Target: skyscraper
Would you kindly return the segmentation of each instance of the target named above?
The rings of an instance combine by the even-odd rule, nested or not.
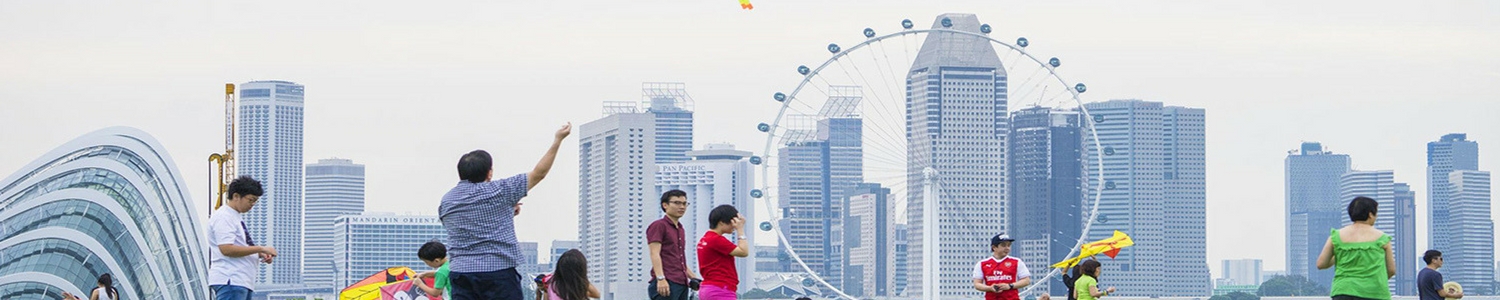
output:
[[[1163,231],[1163,176],[1157,172],[1148,172],[1149,167],[1162,165],[1165,156],[1162,149],[1162,103],[1136,100],[1113,100],[1105,102],[1084,104],[1096,121],[1094,127],[1103,150],[1096,147],[1091,136],[1085,144],[1087,157],[1085,161],[1094,162],[1102,155],[1105,169],[1101,171],[1095,163],[1085,164],[1088,169],[1090,187],[1104,186],[1101,198],[1093,199],[1092,192],[1088,193],[1090,200],[1098,202],[1098,213],[1088,234],[1090,241],[1107,237],[1115,230],[1128,231],[1136,244],[1122,251],[1104,267],[1107,274],[1121,274],[1113,277],[1122,295],[1136,297],[1167,296],[1162,289],[1162,274],[1164,266]],[[1100,179],[1100,174],[1120,174]]]
[[[807,116],[815,121],[815,128],[792,128],[782,141],[778,153],[779,206],[783,216],[777,225],[787,237],[783,248],[792,251],[826,282],[837,287],[843,287],[844,253],[843,222],[845,194],[864,180],[862,136],[863,123],[858,111],[861,99],[857,87],[832,86],[832,95],[816,116]]]
[[[579,248],[579,241],[563,240],[555,240],[551,243],[550,250],[550,258],[549,262],[554,265],[562,254],[569,250],[575,249]]]
[[[1415,275],[1419,272],[1415,258],[1421,255],[1416,249],[1415,238],[1411,237],[1415,232],[1401,230],[1415,228],[1414,218],[1401,218],[1400,213],[1406,204],[1399,202],[1414,198],[1406,184],[1394,182],[1394,172],[1389,170],[1380,171],[1351,171],[1341,176],[1340,195],[1341,207],[1345,207],[1346,212],[1340,226],[1351,224],[1347,214],[1347,206],[1350,201],[1361,196],[1373,199],[1379,204],[1375,227],[1392,237],[1392,245],[1397,265],[1397,276],[1388,282],[1391,292],[1397,292],[1397,282],[1408,282],[1415,286]],[[1325,229],[1323,240],[1327,240],[1330,233]],[[1402,241],[1408,241],[1403,245]]]
[[[1082,144],[1083,140],[1078,111],[1058,111],[1045,107],[1032,107],[1012,113],[1010,135],[1011,142],[1009,151],[1011,216],[1008,221],[1011,235],[1020,244],[1028,246],[1013,249],[1013,256],[1021,257],[1028,266],[1046,266],[1065,259],[1082,233],[1084,207],[1083,188]],[[1038,281],[1037,285],[1045,285],[1050,294],[1066,295],[1067,287]]]
[[[754,174],[748,159],[752,152],[736,150],[731,144],[708,144],[701,150],[686,152],[690,161],[671,163],[660,163],[654,173],[656,178],[653,200],[669,190],[681,190],[687,193],[687,199],[691,204],[679,221],[684,229],[684,252],[689,269],[699,270],[696,247],[700,238],[709,230],[709,213],[718,205],[733,205],[745,219],[748,243],[754,244],[754,234],[748,234],[757,224],[755,201],[750,195]],[[738,290],[748,291],[754,288],[754,277],[757,253],[751,253],[750,257],[736,260],[736,269],[741,279]],[[663,216],[659,201],[648,201],[653,209],[648,209],[646,214],[653,221]]]
[[[906,77],[907,145],[908,216],[912,282],[908,287],[908,295],[921,295],[925,298],[953,298],[974,296],[970,271],[978,257],[974,253],[988,248],[988,238],[1006,231],[1006,142],[1009,129],[1007,114],[1007,74],[989,39],[957,34],[931,34],[926,37]],[[980,23],[976,15],[948,13],[937,16],[931,28],[979,33]],[[938,186],[935,220],[926,220],[923,196],[924,172],[929,168],[936,171]],[[951,23],[951,29],[942,24]]]
[[[1450,222],[1449,202],[1451,187],[1449,181],[1451,172],[1459,170],[1478,170],[1478,142],[1467,140],[1467,135],[1462,133],[1452,133],[1444,135],[1438,140],[1427,144],[1427,165],[1429,212],[1428,236],[1430,240],[1429,247],[1437,250],[1453,249],[1450,245],[1451,237],[1448,233],[1454,230]],[[1445,260],[1445,267],[1451,266],[1453,262]]]
[[[303,161],[304,86],[289,81],[252,81],[240,85],[238,139],[236,154],[236,168],[239,175],[249,176],[261,182],[265,191],[255,209],[246,214],[245,219],[252,237],[258,244],[275,247],[278,253],[277,264],[260,264],[257,282],[265,284],[300,284],[302,279]]]
[[[538,243],[534,242],[520,242],[519,244],[523,257],[521,265],[517,267],[517,271],[524,277],[528,277],[536,274],[551,273],[551,269],[544,269],[542,264],[540,264],[540,253]]]
[[[336,217],[333,226],[335,237],[333,243],[333,270],[335,274],[335,288],[340,289],[371,275],[391,267],[406,266],[421,270],[429,269],[415,253],[425,243],[435,240],[447,243],[447,234],[439,218],[435,216],[398,215],[391,213],[366,213],[359,215],[347,215]]]
[[[1136,245],[1126,249],[1103,267],[1120,287],[1121,295],[1135,297],[1210,295],[1211,282],[1205,257],[1204,220],[1204,113],[1202,109],[1164,106],[1159,102],[1136,100],[1112,100],[1104,102],[1084,104],[1094,121],[1099,144],[1095,145],[1092,136],[1085,136],[1085,162],[1094,162],[1102,155],[1104,170],[1093,163],[1085,164],[1089,175],[1089,187],[1103,187],[1102,197],[1094,200],[1092,193],[1086,193],[1086,206],[1098,202],[1098,215],[1087,234],[1090,240],[1107,238],[1116,230],[1129,232]]]
[[[361,214],[364,210],[365,165],[354,164],[351,159],[321,159],[316,163],[306,165],[306,188],[304,232],[305,257],[302,263],[303,284],[334,287],[333,257],[334,221],[338,216]]]
[[[690,160],[684,153],[693,150],[693,100],[687,92],[684,83],[654,82],[646,82],[642,86],[643,106],[645,112],[650,113],[655,117],[656,147],[654,158],[657,163],[681,162]]]
[[[1440,233],[1450,236],[1449,248],[1444,250],[1444,271],[1445,279],[1460,282],[1465,288],[1466,292],[1472,292],[1478,295],[1491,295],[1494,290],[1494,270],[1490,268],[1489,263],[1495,260],[1494,239],[1494,224],[1491,214],[1492,197],[1490,173],[1486,171],[1456,170],[1449,174],[1449,213],[1447,222],[1452,230]]]
[[[1167,106],[1162,109],[1163,169],[1162,177],[1164,181],[1163,206],[1163,237],[1165,289],[1169,295],[1210,295],[1213,287],[1206,256],[1206,160],[1205,109]]]
[[[1394,206],[1389,211],[1394,223],[1396,232],[1405,233],[1398,236],[1393,236],[1392,244],[1397,251],[1405,250],[1406,252],[1395,253],[1395,258],[1398,265],[1398,270],[1411,270],[1411,272],[1400,273],[1394,278],[1395,290],[1393,295],[1417,296],[1417,287],[1416,274],[1427,265],[1419,258],[1423,253],[1423,249],[1417,249],[1416,210],[1415,204],[1416,194],[1407,183],[1396,183],[1394,189]]]
[[[579,248],[589,259],[589,277],[601,291],[605,300],[646,298],[645,290],[637,286],[646,280],[650,262],[646,255],[645,226],[661,213],[654,192],[657,163],[684,161],[691,144],[691,101],[679,87],[662,89],[674,97],[654,96],[654,87],[649,82],[643,89],[651,101],[643,108],[641,103],[625,102],[606,102],[603,109],[604,117],[584,124],[579,129]],[[658,145],[667,145],[678,150],[664,151],[659,149]]]
[[[869,297],[894,296],[896,263],[895,256],[895,217],[896,207],[891,194],[891,190],[875,183],[862,183],[846,194],[848,213],[845,217],[845,245],[848,258],[845,268],[845,287],[843,291],[850,295]]]
[[[1304,142],[1298,150],[1289,151],[1285,160],[1286,226],[1286,268],[1288,275],[1301,275],[1324,288],[1331,286],[1333,270],[1317,270],[1316,259],[1328,237],[1328,229],[1338,227],[1341,221],[1347,219],[1340,193],[1340,185],[1343,174],[1350,171],[1351,161],[1349,155],[1332,153],[1316,142]]]
[[[893,238],[894,250],[893,254],[895,263],[893,274],[894,284],[892,288],[892,295],[901,296],[910,296],[907,292],[907,288],[911,282],[909,278],[910,277],[910,266],[909,261],[911,258],[908,253],[908,239],[910,236],[906,224],[896,224]]]
[[[579,235],[580,249],[589,259],[589,276],[597,285],[605,299],[632,299],[645,298],[645,291],[634,286],[646,280],[641,271],[646,265],[644,230],[649,210],[658,210],[651,194],[655,179],[650,172],[655,168],[654,154],[655,142],[654,119],[652,115],[641,113],[619,113],[580,126],[579,161]]]
[[[1223,277],[1228,285],[1259,285],[1265,278],[1262,273],[1263,269],[1262,259],[1238,259],[1236,260],[1222,260]]]

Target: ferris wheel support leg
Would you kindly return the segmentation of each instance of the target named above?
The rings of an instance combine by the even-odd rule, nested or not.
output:
[[[940,299],[941,288],[939,280],[939,272],[937,247],[939,230],[937,224],[936,172],[934,168],[928,167],[923,170],[923,236],[922,259],[923,273],[922,299],[931,300]]]

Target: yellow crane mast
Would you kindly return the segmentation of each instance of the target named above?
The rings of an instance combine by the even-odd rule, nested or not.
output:
[[[235,177],[234,153],[235,149],[235,128],[237,121],[235,113],[236,106],[235,95],[235,85],[231,83],[225,83],[224,113],[225,111],[224,135],[225,149],[223,153],[214,153],[209,156],[210,168],[217,168],[217,172],[210,171],[211,190],[210,194],[214,196],[214,200],[210,201],[210,214],[221,206],[226,196],[225,194],[228,185]]]

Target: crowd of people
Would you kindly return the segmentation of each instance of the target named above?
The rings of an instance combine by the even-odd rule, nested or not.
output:
[[[438,212],[448,235],[448,244],[435,241],[424,244],[417,251],[417,256],[434,271],[419,273],[418,278],[433,278],[434,285],[417,284],[428,296],[462,300],[494,299],[523,300],[522,277],[516,269],[524,258],[515,232],[515,216],[521,214],[521,200],[550,172],[560,146],[571,131],[570,123],[555,131],[553,143],[531,171],[495,180],[492,156],[480,149],[462,155],[456,167],[460,181],[442,197]],[[651,300],[688,300],[694,292],[701,300],[736,300],[740,281],[734,260],[750,256],[751,248],[746,236],[745,219],[732,205],[715,206],[708,217],[709,228],[696,243],[698,270],[687,265],[685,231],[680,221],[690,204],[687,193],[673,189],[660,195],[660,207],[665,215],[644,229],[651,265],[646,291]],[[1391,299],[1386,281],[1397,273],[1389,235],[1374,228],[1379,203],[1369,198],[1357,197],[1347,205],[1352,224],[1332,231],[1317,261],[1318,269],[1336,268],[1330,294],[1334,300]],[[278,252],[271,246],[256,245],[242,217],[255,206],[263,192],[259,181],[242,176],[227,185],[228,201],[209,218],[208,239],[217,246],[212,251],[208,282],[216,300],[251,300],[257,264],[273,264]],[[1014,239],[1002,233],[991,238],[989,256],[975,264],[972,286],[988,300],[1020,300],[1020,290],[1034,283],[1024,261],[1010,255]],[[581,251],[573,248],[559,257],[551,274],[535,277],[535,300],[583,300],[603,296],[589,280],[587,259]],[[1099,288],[1103,265],[1099,260],[1087,259],[1068,269],[1062,279],[1068,290],[1067,300],[1099,300],[1117,291],[1114,287]],[[1464,297],[1461,291],[1445,288],[1438,269],[1443,265],[1441,252],[1429,249],[1422,259],[1428,264],[1418,275],[1420,300]],[[108,273],[99,278],[99,287],[92,291],[89,300],[120,298]],[[1050,295],[1040,295],[1040,300],[1050,300]],[[78,299],[70,294],[64,294],[66,299]]]

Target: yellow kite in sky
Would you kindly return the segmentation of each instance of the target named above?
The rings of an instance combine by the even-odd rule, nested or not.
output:
[[[1095,256],[1101,253],[1113,258],[1119,253],[1120,249],[1134,245],[1133,242],[1129,236],[1122,232],[1117,230],[1112,237],[1102,240],[1096,241],[1083,245],[1079,256],[1062,261],[1051,266],[1055,268],[1069,268],[1079,263],[1082,259]]]

